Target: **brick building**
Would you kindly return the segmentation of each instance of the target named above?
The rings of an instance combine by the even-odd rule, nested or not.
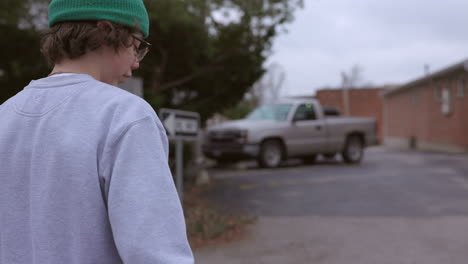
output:
[[[468,96],[467,92],[468,80],[468,60],[462,62],[383,93],[384,101],[384,143],[389,146],[429,150],[438,150],[454,152],[468,152]]]
[[[383,100],[381,96],[382,91],[388,87],[380,87],[382,88],[362,89],[348,89],[347,92],[342,89],[328,89],[318,90],[315,97],[319,100],[322,105],[327,106],[332,106],[337,108],[346,116],[372,117],[376,119],[377,125],[377,134],[380,141],[383,139],[383,130],[382,126],[383,122]]]

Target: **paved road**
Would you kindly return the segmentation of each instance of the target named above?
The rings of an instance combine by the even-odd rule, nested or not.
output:
[[[250,235],[242,241],[203,249],[195,252],[197,262],[206,264],[217,263],[253,263],[283,264],[288,263],[321,263],[338,264],[413,263],[436,264],[445,263],[466,264],[468,257],[468,181],[468,156],[458,155],[392,151],[381,148],[375,148],[367,150],[365,161],[359,166],[345,165],[338,161],[329,161],[310,166],[286,165],[282,168],[273,170],[261,170],[254,167],[241,171],[215,169],[212,174],[223,183],[210,196],[228,211],[259,216],[258,223],[250,227]]]

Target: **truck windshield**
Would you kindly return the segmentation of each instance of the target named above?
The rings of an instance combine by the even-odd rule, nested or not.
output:
[[[286,120],[289,112],[292,106],[292,104],[266,104],[268,105],[264,105],[260,106],[250,113],[246,118],[246,119],[253,120],[271,120],[282,121]]]

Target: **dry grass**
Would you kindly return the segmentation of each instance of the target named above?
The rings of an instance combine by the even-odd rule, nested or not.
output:
[[[188,237],[192,248],[198,248],[210,245],[235,241],[241,239],[245,235],[247,226],[255,222],[255,217],[242,216],[227,214],[217,209],[215,205],[207,199],[205,197],[206,192],[213,188],[214,183],[203,187],[194,187],[184,194],[184,212],[186,220]]]

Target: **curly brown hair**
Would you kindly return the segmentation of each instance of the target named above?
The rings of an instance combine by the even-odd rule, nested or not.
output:
[[[97,21],[69,21],[56,24],[42,34],[41,39],[41,52],[47,60],[50,66],[60,63],[64,59],[76,59],[86,54],[87,52],[95,50],[103,46],[108,46],[114,48],[117,53],[122,48],[130,46],[129,40],[132,34],[137,33],[139,29],[107,21],[106,22],[107,28],[98,27]]]

